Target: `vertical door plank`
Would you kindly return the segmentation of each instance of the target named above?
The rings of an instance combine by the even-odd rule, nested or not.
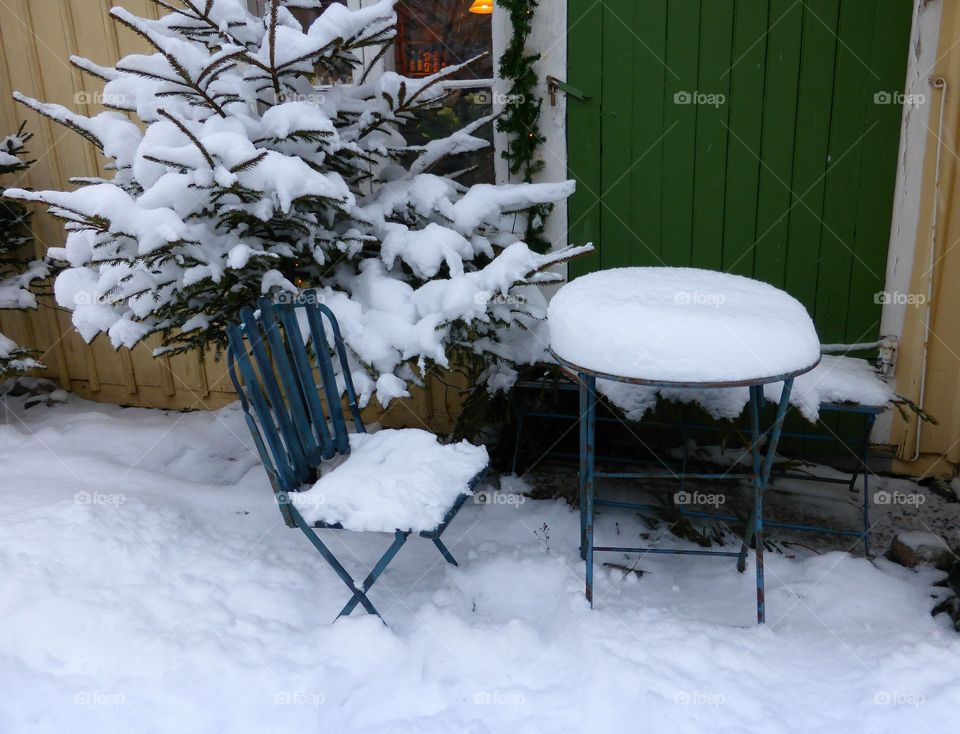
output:
[[[873,340],[879,335],[879,325],[882,308],[874,296],[884,288],[888,245],[890,236],[899,141],[902,106],[892,93],[903,92],[905,81],[905,62],[908,52],[912,7],[903,0],[876,0],[877,13],[871,56],[865,60],[881,79],[868,78],[866,101],[864,155],[862,159],[860,197],[856,214],[856,236],[853,244],[854,256],[850,285],[851,299],[848,303],[845,342],[854,343]],[[891,104],[883,96],[884,92],[891,97]]]
[[[754,262],[754,275],[758,279],[779,287],[784,285],[789,213],[793,197],[791,186],[794,160],[794,138],[796,127],[804,5],[790,0],[772,0],[771,9],[764,97],[764,106],[756,248]]]
[[[880,82],[866,64],[871,57],[875,4],[844,0],[841,5],[837,59],[834,87],[834,107],[828,158],[829,169],[825,182],[825,199],[820,254],[820,272],[814,314],[821,340],[832,343],[844,341],[853,258],[856,218],[851,212],[859,199],[861,162],[865,116],[868,88]]]
[[[792,184],[794,198],[789,218],[788,249],[786,255],[786,289],[803,303],[812,314],[815,304],[818,278],[825,181],[827,169],[835,66],[838,42],[836,34],[841,0],[809,0],[804,15],[803,43],[794,156],[795,161]]]
[[[623,216],[628,216],[633,236],[629,261],[632,266],[661,265],[661,206],[662,188],[661,175],[664,146],[664,81],[667,74],[666,55],[667,4],[661,0],[636,0],[639,9],[634,16],[633,31],[635,35],[632,65],[633,103],[632,122],[632,157],[630,174],[632,195],[631,207]]]
[[[723,222],[725,203],[725,173],[727,161],[727,131],[729,124],[730,74],[726,73],[732,62],[732,43],[734,20],[734,4],[713,2],[708,0],[701,5],[701,19],[698,91],[700,95],[697,106],[695,182],[692,242],[692,263],[698,267],[716,270],[723,267]]]
[[[633,147],[633,81],[627,73],[605,73],[603,77],[603,104],[601,118],[602,153],[600,202],[602,240],[600,244],[600,266],[605,269],[629,265],[631,249],[636,249],[629,223],[633,199],[631,171]],[[604,69],[633,68],[632,59],[637,47],[633,30],[634,0],[606,0],[603,4],[603,37],[602,64]]]
[[[569,241],[580,245],[591,241],[599,250],[601,243],[599,194],[601,187],[600,163],[601,159],[601,140],[600,117],[602,98],[602,66],[600,62],[602,46],[602,8],[592,0],[568,0],[568,82],[591,97],[587,102],[567,98],[568,152],[568,175],[577,182],[577,192],[568,200]],[[571,277],[596,270],[601,260],[597,252],[570,261],[569,272]]]
[[[753,275],[753,265],[760,164],[758,160],[762,131],[763,97],[767,47],[768,0],[738,0],[735,4],[734,30],[731,66],[725,73],[730,80],[729,123],[727,146],[726,194],[724,209],[723,254],[722,267],[724,271],[749,276]]]
[[[689,266],[691,262],[691,247],[695,168],[696,106],[690,102],[690,96],[696,91],[699,71],[700,0],[673,0],[668,3],[666,72],[664,94],[664,129],[666,133],[662,166],[662,243],[661,257],[666,264],[676,266]]]

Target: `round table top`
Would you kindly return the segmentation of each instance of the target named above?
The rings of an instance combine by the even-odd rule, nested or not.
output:
[[[781,380],[812,370],[820,360],[820,341],[805,307],[790,295],[766,283],[733,274],[691,268],[633,267],[605,270],[582,276],[563,286],[551,300],[548,311],[551,352],[566,367],[608,378],[653,385],[678,386],[725,386],[759,384]]]

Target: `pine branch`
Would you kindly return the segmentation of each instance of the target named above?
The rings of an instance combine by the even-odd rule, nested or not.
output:
[[[74,131],[95,145],[98,149],[103,150],[103,142],[91,131],[80,125],[80,120],[89,119],[81,115],[78,115],[61,106],[48,103],[43,103],[14,91],[13,98],[18,102],[40,114]]]
[[[161,108],[157,110],[157,114],[168,120],[173,124],[186,136],[187,136],[194,145],[201,153],[211,169],[212,170],[216,168],[215,162],[211,155],[202,144],[198,138],[179,120],[165,110]]]
[[[191,89],[216,113],[221,117],[226,118],[226,114],[222,107],[212,100],[204,89],[192,78],[186,69],[173,54],[162,48],[157,36],[142,24],[140,20],[121,7],[115,7],[109,12],[116,20],[146,40],[166,59],[168,63],[181,79],[183,85]]]

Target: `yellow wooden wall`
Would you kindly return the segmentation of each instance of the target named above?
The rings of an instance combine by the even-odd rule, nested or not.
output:
[[[139,38],[111,21],[107,14],[111,5],[121,5],[139,14],[155,16],[154,5],[146,0],[4,0],[0,5],[0,108],[0,132],[14,131],[23,120],[34,135],[28,149],[37,162],[19,182],[8,177],[4,184],[43,188],[61,188],[71,175],[103,175],[105,161],[94,147],[70,131],[10,100],[14,90],[42,100],[58,103],[85,114],[95,114],[103,109],[99,102],[102,83],[76,70],[67,62],[70,55],[80,55],[102,64],[110,64],[125,54],[143,49]],[[0,330],[21,344],[39,347],[49,376],[71,390],[93,399],[151,407],[191,408],[216,407],[233,399],[222,364],[192,356],[155,360],[149,352],[156,343],[144,344],[132,351],[115,351],[103,335],[88,345],[72,329],[69,313],[58,308],[51,298],[45,296],[36,312],[0,313]],[[48,247],[63,245],[64,231],[59,222],[37,210],[33,227],[38,255]]]
[[[931,328],[928,363],[925,371],[922,363],[925,309],[921,308],[908,309],[899,351],[897,371],[897,391],[914,400],[919,400],[921,377],[926,372],[925,409],[936,418],[937,423],[921,423],[921,457],[913,461],[918,423],[915,419],[895,422],[892,438],[898,449],[898,471],[919,476],[950,476],[960,462],[960,287],[960,205],[957,198],[960,181],[960,76],[960,3],[950,0],[943,2],[940,36],[936,63],[929,73],[930,77],[943,77],[947,82],[938,213]],[[920,213],[910,293],[926,294],[930,271],[931,224],[935,191],[938,115],[942,92],[930,90],[933,101],[926,149]]]
[[[4,185],[62,189],[70,176],[104,175],[103,160],[96,148],[74,133],[38,115],[10,99],[14,90],[41,100],[58,103],[85,114],[95,114],[104,109],[98,102],[103,83],[80,72],[68,63],[69,55],[79,55],[108,66],[124,55],[145,50],[141,38],[110,20],[109,8],[120,5],[144,17],[156,17],[156,6],[147,0],[1,0],[0,13],[0,135],[15,131],[23,120],[35,136],[28,149],[37,162],[19,182],[8,176]],[[50,297],[44,297],[37,312],[0,312],[0,330],[21,344],[38,347],[47,366],[46,375],[78,394],[91,399],[130,405],[179,409],[206,409],[218,407],[236,399],[224,363],[194,355],[155,359],[150,352],[157,342],[144,343],[133,350],[114,350],[104,335],[88,345],[73,331],[69,313],[57,307]],[[429,389],[416,391],[412,399],[395,403],[385,416],[372,408],[369,415],[392,425],[427,425],[439,431],[450,425],[450,406],[458,401],[441,386],[432,384]],[[64,232],[60,223],[37,209],[34,220],[37,254],[64,243]]]

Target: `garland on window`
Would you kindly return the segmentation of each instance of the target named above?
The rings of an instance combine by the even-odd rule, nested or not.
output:
[[[539,79],[534,65],[541,58],[539,54],[526,53],[526,44],[532,31],[532,20],[539,0],[499,0],[499,4],[509,13],[513,30],[512,38],[500,61],[499,78],[510,80],[511,84],[502,113],[497,122],[497,129],[509,136],[508,148],[500,154],[508,161],[510,173],[529,183],[544,167],[544,163],[537,155],[537,148],[546,141],[539,128],[542,100],[535,92]],[[546,218],[552,209],[552,205],[537,205],[527,210],[527,223],[525,241],[531,249],[544,254],[552,244],[543,236]]]

